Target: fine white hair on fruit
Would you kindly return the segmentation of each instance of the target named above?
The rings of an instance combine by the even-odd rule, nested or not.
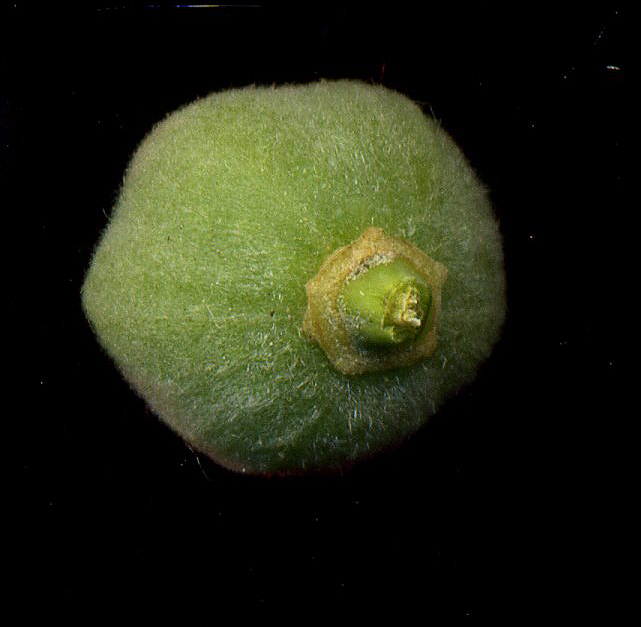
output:
[[[217,93],[182,107],[154,127],[132,157],[108,227],[96,249],[82,289],[83,307],[98,339],[132,387],[156,413],[194,448],[229,468],[248,473],[289,473],[342,467],[401,440],[419,428],[449,397],[473,378],[497,341],[505,314],[505,290],[501,236],[486,189],[446,131],[409,99],[391,90],[354,81],[322,81],[314,84],[235,89]],[[404,240],[447,268],[435,352],[412,366],[348,376],[334,369],[322,348],[301,331],[307,304],[305,286],[333,252],[353,242],[369,227],[379,228],[391,237]]]

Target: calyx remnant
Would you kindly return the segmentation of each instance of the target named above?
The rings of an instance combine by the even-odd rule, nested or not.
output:
[[[437,322],[439,317],[441,300],[441,287],[448,275],[445,267],[408,242],[386,235],[381,228],[370,227],[355,241],[334,251],[323,263],[317,275],[306,284],[308,303],[304,321],[304,331],[319,344],[335,367],[344,374],[357,374],[384,370],[412,364],[428,356],[435,350],[437,341]]]

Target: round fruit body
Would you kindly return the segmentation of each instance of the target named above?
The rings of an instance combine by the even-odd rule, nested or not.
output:
[[[400,441],[419,428],[454,392],[470,381],[497,341],[505,313],[505,290],[501,238],[486,191],[452,139],[408,98],[387,89],[348,80],[275,88],[250,87],[214,94],[182,108],[155,126],[131,160],[110,224],[97,248],[82,290],[83,306],[99,340],[133,388],[145,399],[155,413],[193,446],[226,467],[247,473],[282,474],[341,468]],[[305,287],[334,251],[353,242],[372,226],[421,250],[448,270],[443,284],[435,350],[413,365],[347,375],[335,368],[320,346],[302,330],[307,304]]]

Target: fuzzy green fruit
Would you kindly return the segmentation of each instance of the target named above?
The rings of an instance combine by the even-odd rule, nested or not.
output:
[[[228,468],[249,473],[297,473],[315,469],[342,468],[408,436],[442,405],[444,400],[471,379],[496,342],[505,314],[504,276],[500,235],[484,188],[451,138],[407,98],[384,88],[347,81],[275,88],[247,88],[214,94],[180,109],[155,127],[133,157],[108,228],[98,246],[82,290],[83,306],[99,340],[127,380],[159,416],[193,446]],[[302,330],[307,306],[306,287],[333,252],[357,240],[370,226],[424,253],[448,271],[440,297],[438,323],[426,312],[432,305],[432,289],[412,266],[395,297],[410,313],[389,309],[384,324],[429,325],[434,336],[430,351],[411,364],[346,375],[334,366],[321,346]],[[389,334],[409,352],[416,331]],[[343,289],[348,301],[360,306],[357,296]]]

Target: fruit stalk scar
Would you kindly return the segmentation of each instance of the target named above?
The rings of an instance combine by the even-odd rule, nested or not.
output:
[[[366,348],[390,348],[415,338],[422,329],[431,305],[431,287],[402,257],[397,257],[389,261],[383,260],[346,281],[339,295],[339,303],[351,338],[356,344]]]
[[[354,242],[335,251],[325,260],[318,273],[306,286],[308,305],[303,325],[306,333],[320,345],[333,365],[343,374],[358,374],[378,371],[410,365],[433,354],[437,343],[437,326],[441,301],[441,288],[447,276],[445,267],[408,242],[386,235],[380,228],[370,227]]]

